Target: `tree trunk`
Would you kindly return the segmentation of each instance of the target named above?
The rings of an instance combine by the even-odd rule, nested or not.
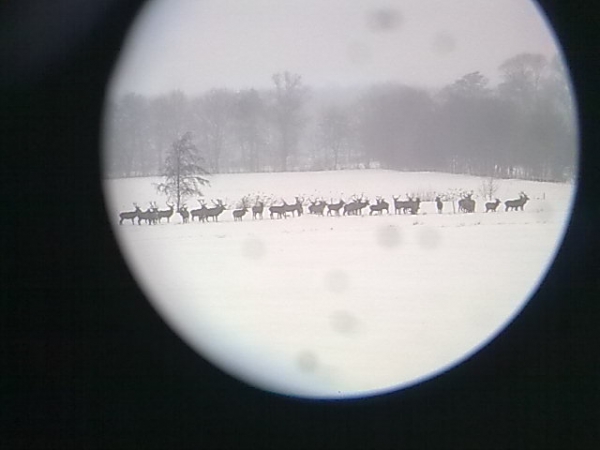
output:
[[[181,203],[181,195],[180,180],[181,182],[180,170],[181,160],[180,162],[181,155],[179,152],[177,159],[177,172],[176,185],[177,211],[181,210],[180,209]]]

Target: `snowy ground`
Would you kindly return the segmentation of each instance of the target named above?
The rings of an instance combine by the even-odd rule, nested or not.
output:
[[[233,222],[230,210],[224,212],[219,222],[181,224],[178,216],[159,226],[118,225],[118,211],[129,210],[135,201],[143,208],[153,199],[164,205],[151,186],[154,178],[106,180],[107,205],[127,261],[152,303],[189,344],[221,368],[257,386],[281,393],[314,397],[357,396],[407,386],[435,374],[464,359],[496,335],[519,312],[546,271],[560,243],[569,214],[573,189],[572,185],[503,179],[497,195],[501,200],[517,197],[524,190],[531,199],[523,212],[484,213],[481,198],[475,214],[454,214],[451,203],[445,203],[444,214],[437,214],[433,202],[422,203],[420,214],[396,216],[318,217],[306,215],[295,219],[253,221],[250,214],[241,222]],[[392,196],[415,192],[447,192],[452,189],[479,190],[481,178],[433,173],[405,173],[371,170],[367,171],[222,175],[214,176],[205,191],[206,198],[222,198],[232,207],[244,194],[259,193],[292,201],[295,195],[337,198],[363,193],[372,199],[380,195],[392,203]]]

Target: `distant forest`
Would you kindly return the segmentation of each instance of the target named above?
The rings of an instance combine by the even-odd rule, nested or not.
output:
[[[285,72],[272,75],[272,88],[263,90],[249,89],[243,90],[213,89],[192,98],[178,90],[153,98],[129,92],[107,107],[104,176],[109,178],[159,175],[163,173],[165,158],[173,142],[189,131],[209,173],[322,170],[354,168],[380,168],[408,171],[438,171],[504,178],[520,178],[551,181],[571,180],[576,171],[578,142],[576,116],[565,67],[558,56],[548,59],[544,55],[523,53],[506,60],[499,68],[500,81],[492,87],[488,78],[479,72],[468,73],[451,84],[434,91],[391,82],[355,89],[311,89],[298,74]]]

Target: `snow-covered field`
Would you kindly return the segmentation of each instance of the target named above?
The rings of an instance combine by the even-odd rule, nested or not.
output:
[[[144,208],[154,199],[162,208],[166,201],[155,193],[152,183],[159,179],[141,178],[104,181],[108,208],[127,262],[153,305],[185,341],[218,366],[256,386],[286,394],[314,397],[357,396],[404,387],[436,374],[467,357],[500,332],[521,309],[549,267],[564,233],[574,192],[573,185],[502,179],[497,195],[503,201],[525,191],[530,198],[523,211],[486,213],[479,197],[475,214],[454,214],[451,202],[444,205],[444,214],[437,214],[434,202],[423,202],[418,215],[396,215],[341,217],[321,217],[308,215],[284,220],[253,220],[249,213],[242,222],[233,222],[230,209],[224,212],[218,222],[182,224],[179,215],[158,226],[118,224],[118,211],[131,210],[134,201]],[[392,196],[415,192],[446,192],[457,189],[479,192],[481,178],[437,173],[406,173],[378,170],[328,172],[216,175],[204,190],[206,199],[223,199],[231,207],[246,194],[260,193],[292,202],[295,196],[323,196],[326,200],[363,194],[372,200],[381,195],[392,205]]]

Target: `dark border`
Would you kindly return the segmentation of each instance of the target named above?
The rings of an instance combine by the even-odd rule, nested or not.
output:
[[[5,448],[404,448],[561,449],[592,448],[598,441],[599,360],[597,343],[599,283],[597,182],[598,178],[598,24],[584,2],[540,1],[564,48],[578,97],[582,147],[579,187],[574,212],[564,243],[544,283],[516,320],[484,350],[442,376],[397,393],[361,400],[333,402],[290,399],[250,388],[212,367],[180,341],[148,304],[122,260],[105,213],[99,174],[100,121],[106,84],[128,26],[143,1],[23,1],[0,6],[0,77],[4,199],[1,272],[2,291],[2,353],[0,438]]]

